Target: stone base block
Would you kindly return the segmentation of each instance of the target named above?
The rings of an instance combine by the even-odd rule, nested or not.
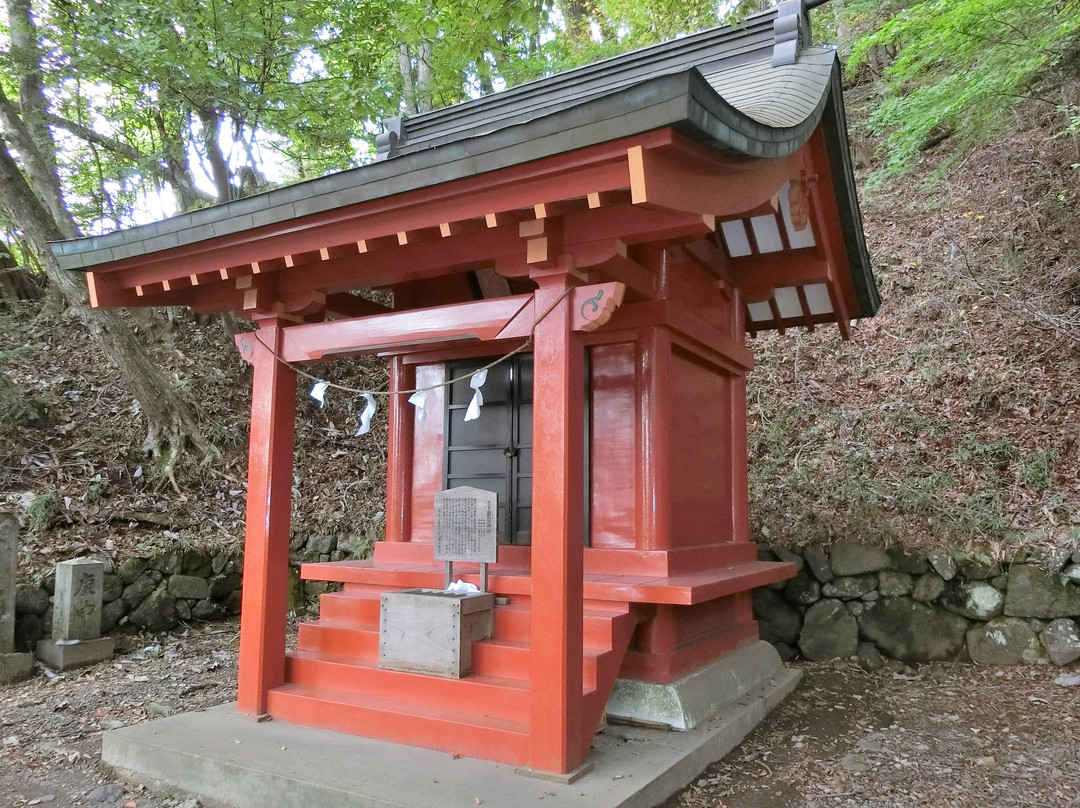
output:
[[[36,647],[36,656],[52,669],[61,671],[97,663],[112,658],[114,651],[114,640],[110,638],[100,638],[87,640],[67,641],[45,640],[39,641]]]
[[[15,682],[28,678],[33,668],[34,662],[33,654],[27,653],[0,653],[0,682]]]
[[[686,731],[709,721],[747,698],[767,689],[775,679],[785,671],[782,661],[773,646],[763,640],[734,652],[670,684],[661,684],[617,678],[606,708],[608,718]]]

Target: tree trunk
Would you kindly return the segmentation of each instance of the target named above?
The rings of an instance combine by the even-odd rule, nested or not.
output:
[[[20,76],[20,96],[18,113],[0,89],[0,121],[22,158],[43,200],[66,238],[75,237],[76,229],[62,199],[56,165],[55,144],[47,124],[47,104],[45,98],[40,61],[39,40],[31,12],[30,0],[8,0],[8,16],[11,41],[11,57]]]
[[[41,290],[30,271],[26,267],[18,266],[11,254],[6,248],[0,246],[0,298],[10,304],[37,299],[41,298]]]
[[[417,50],[417,75],[416,90],[417,108],[420,113],[431,111],[434,103],[433,92],[432,46],[431,42],[421,42]]]
[[[403,84],[403,98],[408,113],[413,113],[417,111],[414,79],[409,46],[405,43],[400,43],[398,51],[398,59],[399,71]]]
[[[564,11],[566,23],[566,37],[572,44],[583,44],[588,42],[590,38],[589,23],[586,6],[584,0],[573,0],[565,4]]]
[[[203,138],[207,159],[210,165],[218,203],[229,201],[232,195],[231,190],[230,173],[226,159],[221,149],[219,139],[219,131],[222,120],[221,113],[211,108],[202,108],[197,111],[203,128]]]
[[[203,194],[195,187],[190,166],[183,141],[167,128],[163,110],[155,110],[153,117],[160,141],[165,180],[172,187],[180,212],[188,212],[200,200],[210,202],[215,201]]]
[[[48,248],[48,242],[61,239],[63,234],[29,186],[8,151],[6,142],[0,139],[0,210],[24,235],[31,248],[39,257],[46,275],[55,288],[62,292],[72,310],[95,338],[108,359],[120,369],[148,422],[148,434],[142,447],[162,462],[162,472],[175,488],[174,468],[189,440],[207,460],[218,453],[202,438],[192,406],[176,393],[166,377],[150,358],[142,344],[116,310],[90,308],[87,301],[87,292],[81,276],[61,269]]]

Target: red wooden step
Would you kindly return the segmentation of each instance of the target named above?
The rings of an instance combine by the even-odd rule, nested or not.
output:
[[[379,624],[379,615],[382,589],[370,588],[365,591],[348,591],[322,594],[319,599],[319,620],[330,619],[337,621],[353,623],[377,628]]]
[[[375,661],[331,657],[299,651],[286,655],[286,681],[291,684],[362,694],[377,698],[393,699],[418,705],[439,706],[453,705],[456,710],[526,722],[529,714],[528,680],[501,678],[475,674],[459,679],[447,678],[380,669]]]
[[[530,680],[531,676],[529,644],[525,641],[496,638],[478,642],[473,645],[472,654],[473,670],[477,673],[493,677]]]
[[[473,669],[476,673],[488,676],[530,680],[531,676],[531,651],[528,642],[507,640],[497,637],[493,639],[477,642],[473,647]],[[586,690],[596,686],[598,665],[611,654],[611,649],[585,648],[583,660],[583,683]]]
[[[377,659],[379,644],[377,625],[369,628],[357,626],[347,621],[321,620],[315,622],[307,622],[299,624],[297,644],[298,650],[354,659]]]
[[[518,601],[505,606],[496,606],[495,611],[495,638],[500,639],[528,642],[531,635],[531,612],[528,601]],[[624,603],[621,609],[607,609],[608,604],[601,604],[601,608],[595,608],[591,602],[583,611],[583,621],[584,643],[586,647],[601,648],[609,647],[611,643],[611,619],[626,613],[627,608]]]
[[[496,606],[494,616],[495,637],[519,641],[526,641],[530,638],[531,624],[531,611],[527,600],[522,600],[503,606]]]
[[[481,758],[514,765],[527,763],[529,747],[528,725],[521,722],[475,715],[461,711],[308,686],[291,684],[270,691],[268,695],[268,711],[277,720],[405,744],[420,746],[460,755]]]

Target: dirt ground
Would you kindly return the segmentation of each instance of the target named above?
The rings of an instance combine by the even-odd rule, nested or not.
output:
[[[697,777],[692,785],[666,803],[664,808],[821,808],[825,806],[963,806],[1080,808],[1080,687],[1055,683],[1078,672],[1050,668],[997,669],[963,665],[927,665],[904,674],[866,673],[851,664],[801,664],[803,683],[741,746]],[[119,638],[114,661],[59,675],[41,672],[25,683],[0,686],[0,805],[15,808],[32,805],[167,808],[184,803],[128,784],[110,794],[100,787],[114,782],[99,762],[101,735],[106,730],[179,711],[195,710],[230,700],[234,694],[238,624],[227,622],[191,628],[165,636],[135,635]]]

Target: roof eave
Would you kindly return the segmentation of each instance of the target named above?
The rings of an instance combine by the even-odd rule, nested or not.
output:
[[[662,76],[612,94],[525,123],[254,196],[181,215],[168,220],[105,235],[49,245],[63,269],[83,272],[105,264],[173,248],[182,244],[211,240],[245,230],[284,222],[370,200],[445,183],[622,138],[671,127],[718,151],[745,159],[782,157],[795,151],[813,133],[827,100],[824,96],[815,113],[796,127],[778,129],[762,126],[724,102],[695,68],[676,74]]]

